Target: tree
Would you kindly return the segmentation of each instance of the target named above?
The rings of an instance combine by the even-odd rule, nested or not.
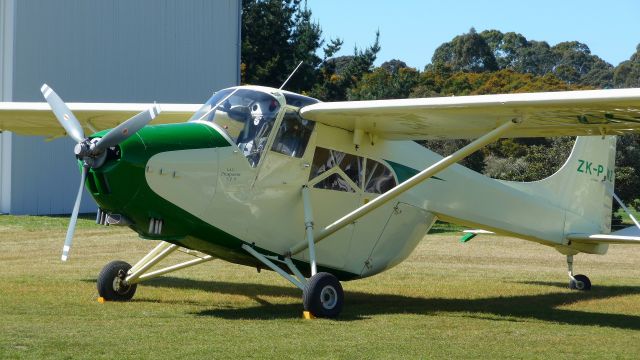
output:
[[[495,178],[514,181],[533,181],[548,177],[560,169],[570,154],[574,142],[574,138],[568,137],[546,139],[538,139],[540,144],[525,146],[517,146],[518,142],[513,140],[507,140],[503,141],[512,146],[515,145],[519,149],[514,152],[503,153],[504,157],[498,155],[492,154],[485,158],[485,175]]]
[[[537,75],[544,75],[552,72],[556,62],[555,54],[551,50],[551,48],[547,42],[543,41],[529,41],[527,46],[518,50],[518,60],[514,67],[514,71],[522,73],[527,73]]]
[[[525,37],[519,33],[509,32],[504,34],[497,30],[485,30],[480,35],[486,42],[492,51],[497,63],[499,69],[510,69],[515,70],[518,66],[522,55],[521,50],[529,47],[529,43]]]
[[[589,47],[585,44],[575,41],[563,42],[556,45],[551,49],[555,55],[557,60],[553,71],[556,76],[569,83],[576,84],[584,84],[588,81],[592,86],[599,87],[612,87],[613,67],[600,58],[591,54]]]
[[[483,37],[478,34],[473,27],[469,32],[465,34],[457,36],[450,42],[443,44],[437,48],[432,58],[432,64],[437,65],[449,65],[454,71],[477,72],[494,71],[498,69],[498,65],[494,56],[493,52]]]
[[[396,74],[400,70],[408,67],[406,63],[403,61],[396,59],[392,59],[381,64],[380,67],[381,68],[385,70],[389,73],[392,74]]]
[[[317,69],[322,61],[315,53],[322,45],[324,41],[321,38],[322,31],[319,24],[312,22],[311,18],[312,12],[307,8],[306,1],[304,7],[298,9],[294,16],[294,26],[292,30],[290,42],[293,52],[293,59],[289,73],[294,70],[298,63],[302,62],[302,64],[295,74],[286,85],[287,89],[298,92],[305,90],[309,90],[317,81],[318,73]]]
[[[325,52],[325,60],[320,67],[320,80],[312,89],[309,94],[317,98],[327,101],[336,101],[347,100],[348,90],[354,88],[364,75],[371,72],[378,53],[380,51],[379,36],[379,32],[376,32],[376,37],[374,43],[362,51],[356,47],[352,56],[340,57],[332,59],[326,59],[329,55]]]
[[[305,4],[301,7],[301,0],[242,0],[242,51],[241,55],[242,83],[256,84],[276,87],[280,87],[299,62],[303,60],[303,64],[287,86],[294,91],[302,91],[310,89],[317,80],[318,73],[317,69],[322,60],[316,55],[316,50],[322,46],[321,30],[319,25],[311,21],[311,12]]]
[[[364,74],[362,78],[355,87],[349,90],[348,95],[349,100],[396,99],[409,97],[412,90],[418,80],[419,74],[417,70],[406,66],[397,68],[386,63],[372,71],[374,72]],[[382,67],[386,64],[388,67]]]
[[[613,76],[613,83],[615,87],[619,88],[640,87],[640,44],[638,44],[636,51],[630,58],[630,59],[621,63],[615,68]]]

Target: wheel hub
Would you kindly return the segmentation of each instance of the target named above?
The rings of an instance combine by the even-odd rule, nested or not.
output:
[[[113,290],[120,294],[124,294],[128,292],[130,288],[130,286],[125,283],[126,276],[126,272],[122,270],[120,270],[117,275],[113,280]]]
[[[332,309],[336,306],[338,299],[338,297],[336,289],[331,286],[325,286],[322,290],[320,295],[320,299],[322,304],[325,309]]]

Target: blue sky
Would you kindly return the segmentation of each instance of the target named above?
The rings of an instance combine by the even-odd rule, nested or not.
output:
[[[496,29],[505,32],[518,32],[530,40],[546,41],[552,46],[560,42],[577,40],[588,45],[592,52],[615,66],[632,55],[640,41],[640,0],[613,0],[605,1],[583,0],[489,1],[368,0],[308,0],[308,6],[312,10],[314,20],[321,25],[325,39],[339,37],[344,40],[343,50],[337,55],[351,55],[356,44],[360,49],[369,45],[374,41],[376,29],[380,29],[382,46],[376,65],[395,57],[421,70],[429,63],[435,49],[444,42],[449,41],[455,36],[467,32],[472,26],[479,32],[489,29]]]

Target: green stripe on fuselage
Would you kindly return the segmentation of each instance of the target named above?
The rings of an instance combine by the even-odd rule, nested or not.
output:
[[[415,175],[419,173],[419,171],[410,167],[397,163],[387,160],[385,160],[393,169],[397,177],[399,182],[401,183],[405,181]],[[445,180],[436,176],[431,177],[431,178],[442,181],[446,181]]]

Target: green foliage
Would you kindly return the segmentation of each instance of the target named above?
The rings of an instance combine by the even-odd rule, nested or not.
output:
[[[502,152],[502,156],[494,154],[488,155],[485,159],[486,166],[484,173],[490,177],[514,181],[535,181],[550,176],[558,170],[563,165],[570,153],[574,142],[574,138],[562,137],[560,138],[542,139],[538,139],[539,144],[524,146],[513,140],[502,142],[502,146],[512,146],[516,150],[510,152],[503,147],[500,152]]]
[[[619,88],[640,87],[640,44],[636,47],[636,52],[632,55],[628,61],[625,61],[618,65],[614,71],[613,78],[613,82],[615,86]]]
[[[301,60],[303,64],[287,86],[290,90],[300,92],[309,89],[317,80],[317,68],[321,62],[315,51],[323,45],[320,26],[311,20],[311,12],[305,5],[301,7],[301,0],[243,0],[242,7],[242,55],[241,74],[243,83],[280,87],[284,81]]]
[[[613,71],[613,67],[597,56],[591,54],[590,50],[587,45],[576,41],[563,42],[556,45],[552,49],[557,60],[554,69],[554,73],[561,79],[569,83],[576,84],[586,84],[598,87],[606,88],[612,86]]]
[[[518,73],[511,70],[502,70],[494,72],[477,73],[459,72],[453,72],[451,68],[445,65],[432,67],[420,74],[417,86],[413,88],[411,96],[416,97],[463,95],[475,95],[505,93],[576,90],[586,88],[583,86],[569,84],[550,74],[540,76]]]
[[[522,35],[514,32],[502,33],[497,30],[487,30],[480,34],[491,49],[500,69],[509,69],[519,73],[525,73],[537,75],[553,74],[566,83],[604,88],[613,87],[613,67],[597,56],[592,55],[587,45],[576,41],[562,42],[552,47],[545,42],[529,41]]]
[[[397,99],[409,97],[413,88],[418,81],[419,73],[415,68],[405,67],[399,68],[390,67],[390,71],[382,67],[377,68],[371,73],[364,74],[362,79],[357,84],[354,88],[349,90],[348,96],[349,100]]]
[[[640,169],[640,134],[635,134],[622,137],[618,137],[616,159],[616,173],[615,182],[616,192],[624,201],[628,203],[635,199],[640,198],[640,177],[637,170]],[[617,203],[613,206],[617,209]]]
[[[312,89],[309,94],[317,98],[328,101],[336,101],[347,100],[349,90],[357,86],[358,82],[362,79],[364,75],[371,72],[378,53],[380,51],[379,36],[379,32],[376,32],[376,37],[374,43],[362,51],[356,47],[352,56],[345,56],[332,59],[326,59],[320,67],[320,80]],[[325,53],[325,59],[330,54]]]
[[[474,30],[472,27],[469,32],[465,34],[457,36],[450,42],[446,43],[437,48],[432,58],[433,65],[448,65],[455,71],[475,72],[494,71],[498,69],[498,65],[491,49],[483,37]]]
[[[496,30],[486,30],[480,34],[492,51],[498,66],[501,69],[516,69],[522,56],[520,51],[528,46],[528,42],[526,38],[520,34],[512,32],[506,33],[504,34]]]

